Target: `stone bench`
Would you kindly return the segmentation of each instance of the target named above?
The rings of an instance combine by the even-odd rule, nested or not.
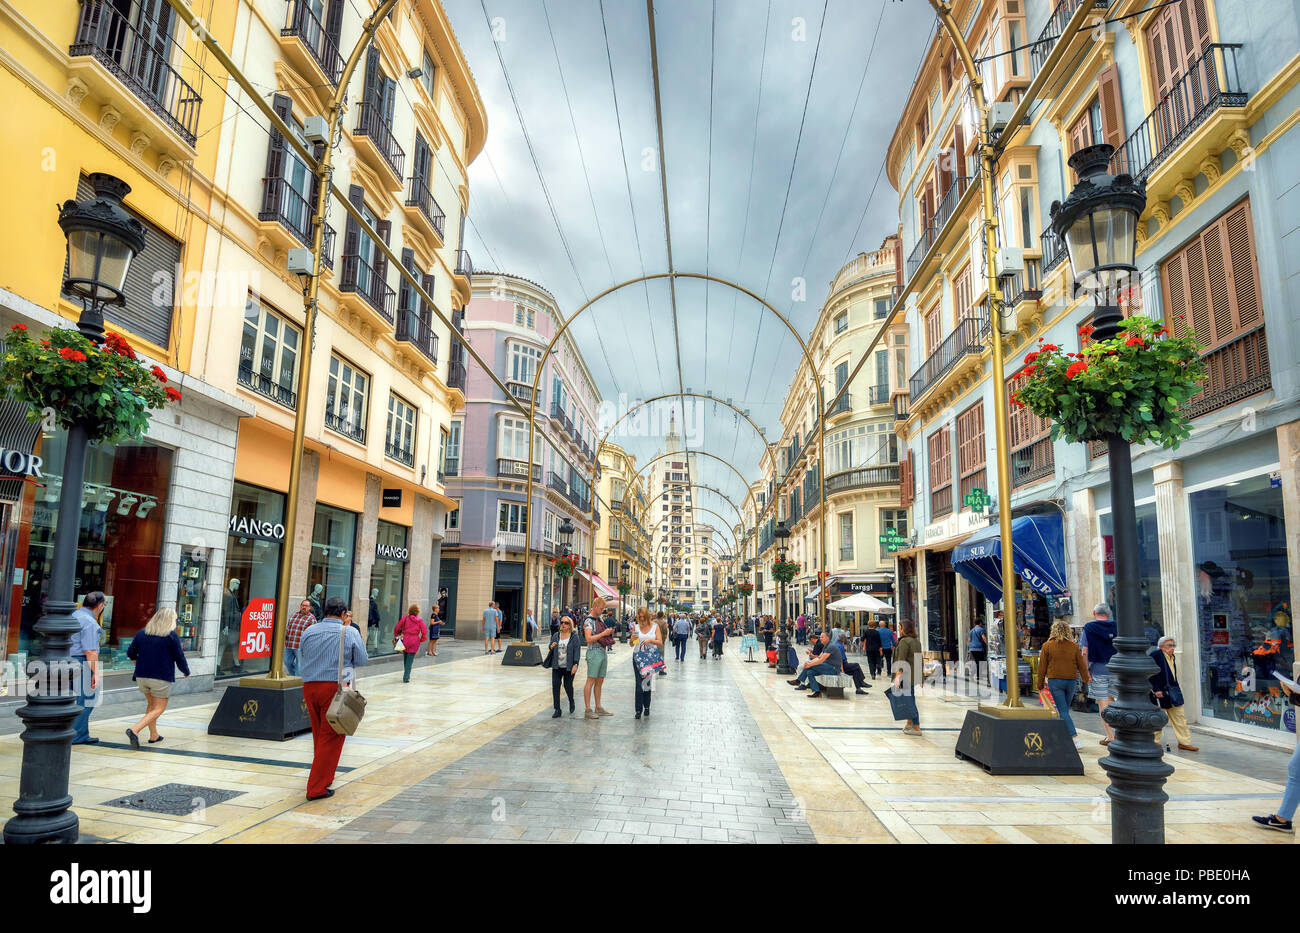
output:
[[[834,674],[822,675],[818,674],[816,678],[820,691],[830,698],[846,698],[845,688],[854,687],[854,681],[851,676],[843,674]]]

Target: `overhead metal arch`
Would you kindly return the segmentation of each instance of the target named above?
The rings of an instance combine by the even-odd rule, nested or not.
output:
[[[716,283],[745,294],[778,318],[798,343],[816,389],[819,422],[824,418],[826,408],[823,381],[806,342],[786,316],[754,292],[727,279],[705,273],[672,271],[646,274],[611,286],[587,301],[566,318],[552,336],[536,368],[531,388],[531,398],[537,399],[541,377],[556,345],[580,316],[602,299],[626,287],[653,280],[666,279],[672,284],[678,279],[692,279]],[[826,566],[825,503],[825,431],[817,431],[820,468],[818,472],[820,566]],[[533,487],[532,468],[535,454],[536,408],[530,404],[528,408],[529,429],[528,436],[528,463],[525,501],[531,503]],[[531,509],[525,513],[523,595],[527,606],[531,545]],[[826,622],[825,598],[819,600],[819,616],[824,628]],[[736,471],[747,490],[753,485]]]
[[[680,488],[703,489],[714,493],[727,502],[737,513],[739,519],[739,523],[742,529],[745,525],[743,513],[729,496],[714,487],[696,483],[690,483],[688,484],[681,484]],[[659,494],[648,501],[647,508],[672,491],[671,489],[665,489]]]
[[[632,476],[628,481],[629,486],[633,485],[634,481],[641,476],[649,466],[661,460],[675,456],[682,457],[686,456],[685,452],[664,452],[646,461]],[[720,462],[733,472],[744,484],[745,478],[730,462],[719,456],[705,451],[691,451],[689,456],[703,456]],[[746,490],[750,485],[746,483]]]
[[[707,522],[696,522],[692,524],[711,530],[715,534],[720,534],[724,529],[727,533],[721,542],[734,550],[738,541],[735,533],[724,524],[721,530]],[[708,512],[725,523],[726,517],[711,509],[702,506],[696,508],[700,511]],[[656,541],[661,539],[651,536],[650,545],[653,549]],[[690,545],[681,544],[677,547],[686,547]]]

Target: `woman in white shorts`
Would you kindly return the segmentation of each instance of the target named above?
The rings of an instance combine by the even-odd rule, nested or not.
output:
[[[132,727],[125,732],[133,748],[140,749],[139,736],[146,727],[150,733],[149,743],[154,744],[163,740],[157,729],[157,720],[166,708],[175,677],[175,671],[178,667],[187,678],[190,672],[179,637],[175,631],[177,616],[173,608],[163,608],[156,611],[144,628],[132,641],[128,649],[128,658],[137,662],[133,678],[146,698],[147,706],[144,716]]]

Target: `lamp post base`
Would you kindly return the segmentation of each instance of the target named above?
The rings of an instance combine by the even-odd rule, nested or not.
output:
[[[956,757],[981,765],[989,775],[1083,775],[1085,770],[1064,721],[1051,716],[993,715],[985,708],[968,711],[955,750]]]
[[[512,642],[502,654],[501,666],[538,666],[542,664],[543,658],[539,644],[532,642]]]
[[[284,678],[297,682],[293,685],[283,684],[261,677],[250,677],[226,689],[209,723],[208,734],[275,741],[284,741],[312,730],[304,697],[301,680],[297,678]],[[272,682],[277,686],[253,686],[248,682],[259,683]]]

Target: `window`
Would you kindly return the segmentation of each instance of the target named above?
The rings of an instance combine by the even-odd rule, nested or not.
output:
[[[420,82],[431,99],[434,97],[434,86],[436,73],[436,69],[433,61],[428,51],[423,49],[422,53]],[[339,2],[339,0],[334,0],[334,2]]]
[[[386,455],[409,466],[413,465],[417,420],[417,416],[415,408],[395,394],[390,394],[386,430]]]
[[[543,350],[527,344],[511,341],[509,345],[509,380],[531,386],[536,374],[536,368],[542,356]]]
[[[872,390],[872,404],[884,404],[889,400],[888,350],[880,350],[875,353],[876,371],[876,382]]]
[[[459,522],[461,499],[455,499],[456,505],[455,509],[446,511],[444,517],[444,527],[449,530],[460,528]]]
[[[516,304],[515,309],[514,323],[519,326],[524,326],[531,329],[535,327],[535,310],[520,304]]]
[[[246,301],[238,374],[238,382],[291,409],[296,407],[297,366],[301,333],[299,329],[250,296]]]
[[[959,414],[956,421],[958,452],[959,494],[962,500],[974,488],[987,489],[983,402],[981,401]]]
[[[934,353],[941,341],[941,324],[939,310],[939,306],[935,305],[925,316],[924,321],[927,353]]]
[[[327,391],[325,422],[326,427],[364,444],[366,433],[367,398],[368,376],[337,356],[331,355]]]
[[[947,427],[942,427],[928,437],[931,507],[931,519],[948,515],[953,510],[952,491],[951,433]]]
[[[506,502],[499,502],[498,523],[498,532],[515,532],[520,533],[524,531],[527,518],[527,508],[525,504]]]
[[[528,458],[528,422],[520,418],[502,416],[499,421],[498,430],[498,447],[497,454],[499,458],[527,462]]]
[[[452,421],[449,426],[443,460],[443,473],[448,476],[454,476],[459,474],[460,451],[463,426],[463,421]]]
[[[890,308],[890,299],[886,298],[878,298],[874,300],[873,316],[875,320],[881,320],[888,316]]]
[[[1009,446],[1011,450],[1012,486],[1024,485],[1054,474],[1054,449],[1050,438],[1051,420],[1033,415],[1027,408],[1021,408],[1012,401],[1012,394],[1020,388],[1026,380],[1023,369],[1007,380]]]
[[[841,313],[834,318],[834,334],[840,334],[847,330],[848,326],[848,312],[846,311]]]
[[[840,561],[853,561],[854,542],[853,527],[853,512],[848,512],[839,514],[840,550]]]
[[[880,511],[880,528],[882,535],[889,529],[897,530],[899,536],[906,539],[908,535],[908,520],[906,510],[896,510],[886,509]],[[887,561],[893,557],[883,542],[880,546],[881,561]]]

